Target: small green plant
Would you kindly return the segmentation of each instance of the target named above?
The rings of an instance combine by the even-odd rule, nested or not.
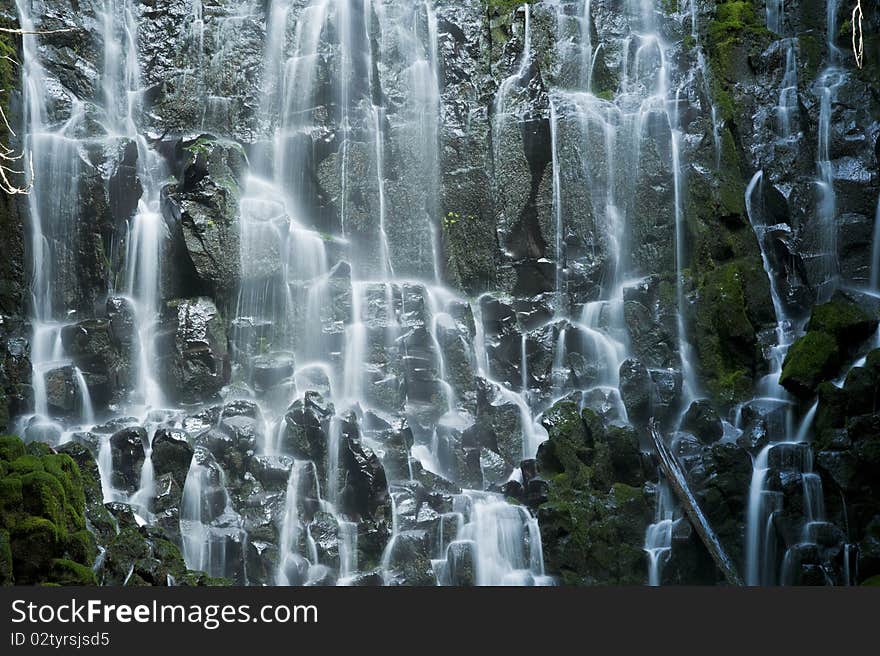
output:
[[[461,222],[468,221],[475,221],[477,217],[471,214],[462,216],[459,212],[449,211],[443,218],[443,228],[448,231],[451,227]]]

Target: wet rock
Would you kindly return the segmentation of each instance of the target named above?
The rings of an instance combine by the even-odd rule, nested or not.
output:
[[[647,369],[640,361],[633,359],[627,359],[620,365],[620,394],[631,421],[642,423],[647,422],[651,415],[652,405],[652,379]]]
[[[147,440],[147,434],[145,429],[141,427],[132,427],[120,430],[111,436],[110,441],[113,470],[111,478],[114,487],[132,493],[140,487],[141,468],[145,459],[145,451],[144,446]]]
[[[423,530],[400,531],[393,539],[388,556],[389,564],[392,570],[392,577],[398,577],[405,585],[420,586],[429,586],[435,583],[431,562],[431,541],[427,532]]]
[[[802,398],[808,398],[813,394],[820,383],[833,377],[838,371],[841,365],[841,356],[836,339],[827,333],[815,331],[811,331],[796,341],[790,348],[785,359],[779,383],[793,394]]]
[[[260,425],[256,419],[241,415],[223,418],[217,428],[212,428],[199,435],[195,439],[195,445],[207,447],[217,461],[230,476],[237,478],[243,475],[257,448],[259,437]]]
[[[468,587],[476,585],[476,567],[475,546],[472,541],[457,541],[448,545],[446,552],[446,570],[445,574],[449,585]]]
[[[316,464],[321,472],[325,471],[329,445],[328,435],[329,421],[333,413],[333,406],[316,392],[307,392],[303,398],[295,401],[288,410],[285,416],[285,431],[282,445],[285,452],[300,460],[310,460]]]
[[[592,436],[588,431],[576,404],[569,401],[563,401],[558,403],[545,413],[541,423],[551,438],[540,445],[537,454],[537,461],[540,472],[546,475],[577,470],[587,462],[592,451]]]
[[[515,480],[510,480],[501,485],[501,492],[504,496],[515,500],[520,503],[523,500],[524,492],[523,484]]]
[[[834,337],[841,348],[846,351],[851,349],[870,336],[876,331],[878,324],[877,304],[872,301],[868,301],[871,312],[860,306],[855,295],[837,291],[829,302],[814,307],[807,327],[807,331],[816,331],[826,333]]]
[[[190,436],[186,431],[180,429],[166,428],[159,428],[154,434],[152,444],[152,459],[155,475],[160,476],[169,473],[177,486],[182,489],[185,483],[193,455],[193,449]]]
[[[528,481],[524,488],[523,501],[529,508],[537,508],[548,500],[549,490],[549,482],[539,478],[535,478]]]
[[[711,444],[720,440],[723,435],[723,428],[720,417],[708,400],[699,400],[692,403],[685,414],[682,423],[682,429],[694,433],[704,444]]]
[[[46,399],[50,413],[57,416],[75,416],[79,406],[79,400],[75,369],[71,366],[63,366],[51,369],[43,374],[45,386]]]
[[[342,452],[343,458],[342,463],[346,471],[345,487],[342,494],[343,504],[346,513],[352,516],[377,519],[383,517],[390,509],[389,505],[388,486],[384,468],[375,453],[356,439],[349,438]]]
[[[163,212],[171,230],[175,248],[183,261],[192,268],[176,272],[176,280],[184,280],[189,276],[195,276],[203,288],[210,290],[216,299],[227,299],[235,288],[239,272],[239,234],[236,221],[241,190],[240,186],[245,167],[245,156],[239,144],[218,141],[205,134],[191,140],[184,140],[179,143],[178,158],[178,183],[167,188],[163,197]]]
[[[249,470],[265,489],[270,490],[281,490],[286,489],[291,469],[295,460],[291,457],[283,455],[270,456],[262,455],[257,455],[251,459],[248,466]]]
[[[293,356],[289,354],[272,354],[274,355],[258,356],[251,363],[255,388],[259,391],[266,391],[290,381],[295,369]]]
[[[123,348],[129,348],[135,341],[137,334],[135,326],[135,310],[130,300],[123,297],[108,297],[106,305],[106,311],[109,322],[109,332],[114,345]]]
[[[373,571],[356,574],[348,583],[353,587],[380,587],[384,585],[384,579],[380,571]]]
[[[164,320],[166,331],[160,335],[158,342],[162,360],[160,364],[165,389],[169,390],[185,403],[194,403],[212,399],[228,381],[229,377],[226,334],[223,320],[214,302],[207,298],[196,298],[172,301],[167,304]]]
[[[509,473],[509,468],[501,457],[494,452],[484,448],[480,450],[480,469],[482,473],[484,485],[498,485],[507,480]]]

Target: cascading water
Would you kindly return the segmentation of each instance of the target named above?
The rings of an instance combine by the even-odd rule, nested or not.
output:
[[[775,405],[783,409],[784,419],[769,436],[771,442],[761,449],[754,458],[748,501],[745,550],[746,572],[745,580],[749,586],[784,584],[790,579],[785,562],[791,558],[790,553],[782,554],[783,561],[780,565],[774,523],[774,514],[780,510],[781,495],[770,484],[770,475],[800,476],[805,492],[805,506],[802,543],[812,543],[810,527],[824,519],[824,513],[819,510],[822,488],[821,480],[812,471],[812,453],[806,440],[817,408],[815,404],[804,416],[795,430],[795,402],[779,384],[783,363],[790,346],[803,329],[790,317],[782,298],[768,253],[773,239],[772,230],[781,226],[766,225],[764,204],[764,172],[759,170],[752,178],[746,190],[746,209],[761,250],[763,265],[770,284],[771,295],[777,320],[775,333],[776,343],[770,346],[770,371],[758,385],[758,403]]]
[[[702,389],[687,323],[699,298],[690,299],[691,184],[713,167],[692,160],[696,120],[719,171],[727,127],[712,99],[711,66],[700,42],[700,4],[625,0],[609,30],[606,2],[546,0],[514,9],[497,91],[477,115],[447,89],[467,77],[454,64],[466,36],[451,28],[449,6],[427,0],[333,0],[191,3],[183,31],[182,86],[202,99],[184,136],[153,131],[160,111],[149,106],[159,91],[143,53],[152,27],[133,0],[105,0],[100,17],[100,78],[89,103],[75,99],[51,116],[38,34],[23,34],[26,136],[35,163],[34,193],[29,198],[34,414],[23,418],[23,433],[58,444],[70,439],[93,440],[105,500],[129,504],[140,523],[159,523],[160,453],[150,441],[161,428],[186,430],[195,454],[179,494],[179,536],[187,566],[245,584],[395,584],[414,575],[441,585],[549,585],[535,507],[511,504],[504,494],[533,481],[527,473],[547,435],[543,414],[561,400],[575,400],[581,410],[600,408],[604,423],[617,429],[630,422],[621,392],[624,362],[643,357],[628,314],[650,284],[661,290],[645,307],[664,331],[647,373],[680,390],[665,422],[673,430]],[[777,553],[775,475],[798,476],[806,506],[798,547],[814,544],[826,518],[821,485],[807,444],[816,404],[796,427],[793,400],[777,383],[785,355],[801,329],[782,297],[769,236],[791,227],[767,225],[763,171],[748,184],[745,207],[759,243],[776,316],[775,342],[767,350],[768,370],[752,402],[782,408],[785,419],[754,458],[746,531],[748,583],[789,583],[798,550]],[[168,211],[188,179],[179,180],[183,143],[194,143],[191,170],[217,177],[214,159],[198,150],[208,143],[241,158],[241,180],[220,180],[224,200],[234,199],[236,289],[205,278],[185,256],[186,280],[166,280],[178,267],[180,220]],[[481,219],[458,207],[461,171],[449,163],[465,152],[455,120],[484,124],[485,155],[472,169],[490,169],[492,195],[531,193],[527,210],[499,203],[499,293],[466,287],[470,296],[443,286],[457,265],[446,242]],[[83,291],[70,265],[83,237],[78,186],[96,144],[120,160],[100,170],[106,182],[116,165],[132,168],[138,196],[128,216],[116,216],[106,289]],[[100,398],[99,378],[69,350],[70,332],[107,296],[130,312],[130,384],[117,399]],[[820,200],[814,270],[819,266],[823,299],[836,284],[834,164],[831,131],[838,90],[846,75],[832,37],[828,67],[816,82],[819,109],[817,178]],[[215,337],[210,326],[184,345],[179,337],[188,317],[172,312],[177,296],[214,296],[230,342],[211,371],[225,386],[193,405],[173,397],[165,368],[170,358],[191,358],[175,374],[206,365]],[[261,89],[250,106],[252,124],[229,126],[237,99],[216,84],[246,30],[254,30],[261,51],[246,80]],[[661,584],[681,513],[662,479],[654,495],[654,521],[643,535],[649,585]],[[794,143],[799,132],[797,37],[779,38],[786,64],[771,115],[777,144]],[[137,425],[147,432],[138,469],[121,485],[117,429]],[[780,1],[766,2],[767,29],[781,37],[790,30]],[[880,207],[878,202],[869,286],[880,293]],[[546,278],[532,291],[517,268],[525,262]],[[431,565],[413,575],[402,559],[418,551]],[[21,2],[22,29],[34,32],[25,2]],[[521,163],[507,156],[511,141],[525,153]],[[829,33],[835,28],[836,2],[830,2]],[[527,243],[510,246],[519,230]],[[72,399],[58,398],[62,382]],[[85,137],[96,123],[101,135]]]

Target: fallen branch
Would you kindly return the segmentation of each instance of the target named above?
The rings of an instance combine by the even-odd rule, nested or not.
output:
[[[727,555],[717,537],[709,525],[696,500],[690,491],[683,473],[677,461],[665,443],[653,419],[649,422],[649,430],[654,448],[658,454],[660,467],[674,493],[681,503],[687,516],[701,540],[708,550],[716,565],[731,585],[740,586],[745,585],[734,564]]]

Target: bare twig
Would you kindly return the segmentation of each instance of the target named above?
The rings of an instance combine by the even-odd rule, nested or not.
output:
[[[21,30],[22,29],[4,28],[0,27],[0,32],[5,33],[23,35],[45,35],[61,33],[66,33],[78,31],[78,28],[64,28],[52,30],[29,31]]]
[[[862,69],[864,62],[863,28],[862,24],[863,20],[863,12],[861,4],[861,0],[856,0],[856,4],[852,13],[852,46],[857,67]]]

